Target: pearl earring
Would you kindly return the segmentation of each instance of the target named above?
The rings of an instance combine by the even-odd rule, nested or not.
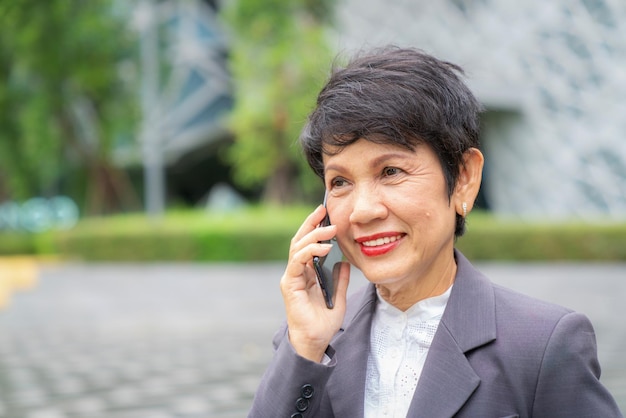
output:
[[[463,217],[464,219],[467,215],[467,204],[468,203],[464,202],[462,203]]]

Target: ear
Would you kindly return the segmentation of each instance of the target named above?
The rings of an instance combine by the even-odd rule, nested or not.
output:
[[[466,210],[468,214],[473,207],[474,202],[478,194],[482,179],[482,173],[484,162],[483,154],[476,148],[470,148],[463,154],[463,161],[459,168],[459,175],[454,193],[454,202],[456,212],[462,216],[465,216],[463,205],[464,201],[467,205]]]

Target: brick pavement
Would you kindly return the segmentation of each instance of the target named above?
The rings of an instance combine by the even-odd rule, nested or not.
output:
[[[279,325],[281,309],[267,310],[252,281],[268,281],[277,274],[277,266],[255,266],[248,270],[230,266],[174,265],[70,265],[42,268],[38,287],[14,295],[10,306],[0,314],[0,416],[15,418],[59,418],[63,417],[98,418],[141,418],[196,417],[237,418],[245,415],[261,373],[271,354],[268,332]],[[264,308],[253,316],[247,308]]]
[[[34,289],[15,294],[9,307],[0,312],[0,417],[15,418],[232,418],[245,416],[261,374],[271,356],[270,338],[284,316],[277,283],[283,270],[281,264],[85,264],[76,263],[42,266],[39,283]],[[588,314],[596,326],[604,381],[618,399],[622,410],[626,405],[626,326],[622,320],[626,315],[626,264],[577,265],[573,264],[534,265],[480,264],[483,271],[499,282],[537,296],[567,305]],[[354,288],[364,282],[357,275]]]

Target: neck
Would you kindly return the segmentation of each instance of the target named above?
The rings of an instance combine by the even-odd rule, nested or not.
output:
[[[456,275],[457,266],[453,256],[450,263],[446,264],[443,269],[437,269],[429,274],[421,275],[417,278],[405,284],[398,286],[383,284],[378,284],[377,288],[380,295],[383,299],[401,311],[405,311],[422,300],[432,297],[438,296],[446,292],[453,283]]]

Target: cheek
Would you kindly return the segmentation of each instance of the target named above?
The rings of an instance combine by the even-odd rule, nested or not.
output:
[[[328,209],[328,213],[332,224],[337,226],[337,236],[344,236],[349,228],[349,212],[345,206],[341,205],[331,205],[329,202]]]
[[[332,219],[332,223],[337,226],[337,233],[338,237],[342,238],[346,237],[348,233],[350,228],[349,217],[349,213],[338,212],[340,213],[336,213]]]
[[[341,226],[337,224],[337,236],[336,234],[337,241],[342,252],[346,258],[350,263],[354,263],[354,256],[353,252],[357,250],[353,239],[349,232],[349,228],[347,227],[347,223],[343,222],[342,221]]]
[[[349,211],[345,210],[338,210],[338,208],[333,208],[330,212],[331,220],[332,224],[337,225],[337,232],[336,237],[344,254],[350,247],[353,242],[353,239],[350,234]]]
[[[434,225],[443,224],[447,223],[450,217],[449,215],[451,210],[453,211],[448,203],[447,199],[442,199],[440,195],[434,196],[429,196],[421,195],[420,198],[414,198],[409,200],[409,205],[402,210],[402,216],[407,222],[423,226],[428,229]]]

